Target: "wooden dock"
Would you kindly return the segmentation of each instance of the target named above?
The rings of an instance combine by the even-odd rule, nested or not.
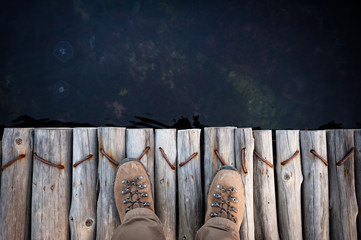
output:
[[[126,157],[139,159],[145,166],[153,184],[156,213],[162,222],[166,239],[194,239],[195,234],[204,222],[204,218],[207,189],[213,175],[221,165],[231,165],[240,170],[245,187],[246,197],[246,209],[240,232],[240,239],[357,239],[361,234],[361,222],[358,217],[358,208],[361,204],[361,130],[332,130],[318,131],[276,130],[273,135],[271,130],[253,130],[249,128],[223,127],[184,130],[168,129],[129,129],[118,127],[101,127],[97,128],[7,128],[4,132],[1,144],[0,239],[110,239],[114,230],[120,223],[113,196],[113,180],[117,164]]]

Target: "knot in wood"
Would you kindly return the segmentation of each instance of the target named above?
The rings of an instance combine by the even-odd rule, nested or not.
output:
[[[87,219],[85,223],[86,226],[89,227],[93,225],[93,220],[91,219]]]
[[[287,172],[284,176],[284,180],[288,181],[288,179],[289,181],[291,177],[290,176]]]
[[[21,145],[22,143],[22,139],[21,138],[17,138],[15,141],[17,145]]]

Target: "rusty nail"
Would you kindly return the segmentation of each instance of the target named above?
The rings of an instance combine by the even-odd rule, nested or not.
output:
[[[24,154],[20,154],[19,156],[14,159],[10,161],[6,164],[4,166],[3,165],[1,170],[3,171],[3,170],[11,165],[18,160],[19,160],[26,157],[26,155]]]
[[[171,169],[175,170],[176,168],[172,163],[171,164],[167,156],[164,151],[160,146],[159,149],[163,157],[171,168]]]
[[[313,149],[310,150],[310,151],[313,155],[321,160],[325,165],[326,166],[328,166],[328,163],[326,159],[321,156]]]
[[[263,162],[270,167],[273,168],[273,164],[264,158],[255,150],[254,149],[254,154]]]
[[[299,150],[295,150],[297,151],[289,158],[281,162],[281,165],[284,166],[287,164],[293,159],[299,155]]]
[[[354,147],[352,147],[348,154],[341,160],[335,164],[338,166],[342,166],[341,165],[346,162],[346,160],[348,160],[354,152]]]
[[[105,152],[103,148],[100,148],[101,153],[113,164],[116,166],[117,166],[120,164],[117,162],[113,159]]]
[[[227,164],[219,153],[217,149],[215,150],[214,151],[216,155],[220,161],[222,165],[227,165]]]
[[[93,156],[93,154],[90,154],[86,156],[86,157],[79,161],[74,164],[73,167],[76,167],[80,164],[87,160],[91,159]]]
[[[186,161],[185,161],[179,164],[179,167],[181,167],[188,163],[190,161],[198,155],[198,152],[193,153]]]
[[[34,158],[38,160],[43,163],[48,165],[51,166],[61,169],[64,169],[64,166],[60,164],[55,164],[43,158],[42,158],[39,156],[34,152],[34,155],[33,153]]]
[[[147,146],[142,153],[138,159],[139,160],[141,160],[146,153],[151,149],[149,148],[151,147]]]
[[[248,173],[246,166],[245,159],[245,152],[246,148],[241,148],[241,161],[242,169],[245,175],[246,174]]]

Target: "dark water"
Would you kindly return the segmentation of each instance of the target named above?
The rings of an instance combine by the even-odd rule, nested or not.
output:
[[[361,43],[359,8],[354,3],[321,1],[204,1],[198,0],[184,1],[137,0],[127,1],[113,0],[35,1],[16,0],[3,2],[0,11],[0,123],[1,127],[20,126],[96,126],[113,125],[117,126],[190,127],[234,125],[256,127],[267,129],[292,128],[297,129],[327,127],[359,128],[361,121],[361,67],[360,63]]]

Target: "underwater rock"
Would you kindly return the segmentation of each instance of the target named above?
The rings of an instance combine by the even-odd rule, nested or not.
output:
[[[70,87],[68,83],[62,80],[61,80],[57,82],[53,85],[53,96],[58,99],[63,99],[69,96],[70,91]]]
[[[73,56],[74,52],[74,50],[72,46],[69,42],[65,41],[61,41],[57,43],[54,49],[53,54],[58,60],[64,63],[68,62]]]
[[[107,108],[111,110],[114,115],[115,115],[117,119],[121,119],[123,114],[123,112],[127,109],[118,101],[114,101],[110,103],[108,101],[106,104]]]
[[[241,111],[248,119],[252,119],[253,123],[263,126],[272,126],[272,119],[274,119],[276,115],[276,109],[275,107],[277,99],[276,96],[269,87],[262,83],[258,80],[252,77],[245,70],[238,66],[234,66],[233,68],[229,67],[225,67],[220,70],[225,79],[238,93],[241,98],[239,100],[243,106]]]

